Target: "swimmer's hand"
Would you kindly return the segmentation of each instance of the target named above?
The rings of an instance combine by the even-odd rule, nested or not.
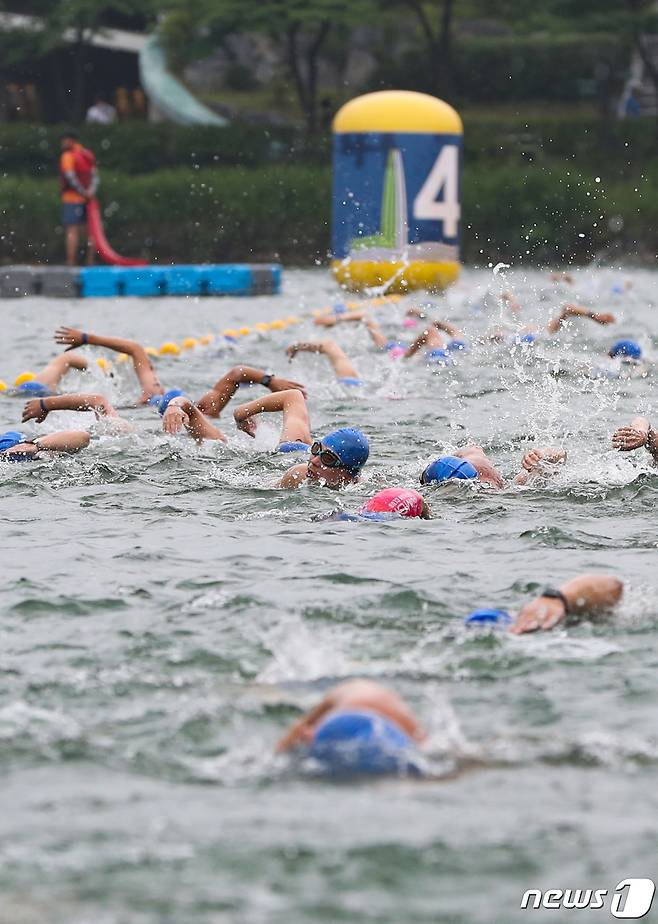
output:
[[[170,435],[176,435],[189,425],[189,417],[181,407],[170,403],[163,416],[163,430]]]
[[[292,344],[287,348],[286,353],[291,362],[298,352],[310,352],[319,353],[323,352],[323,341],[314,341],[312,342],[297,342]]]
[[[307,398],[307,393],[304,385],[300,383],[278,376],[273,376],[269,385],[270,392],[279,392],[289,390],[291,389],[300,391],[305,398]]]
[[[44,421],[48,414],[48,409],[45,407],[43,399],[34,399],[27,402],[24,407],[22,415],[22,422],[26,422],[33,419],[40,423]]]
[[[643,446],[647,443],[648,432],[636,428],[631,426],[626,426],[617,429],[612,438],[612,444],[613,448],[619,451],[626,452],[634,450]]]
[[[566,617],[564,603],[559,599],[540,597],[526,604],[519,613],[516,621],[509,631],[516,635],[539,630],[550,630]]]
[[[252,438],[256,436],[257,426],[256,422],[250,415],[249,409],[243,406],[237,408],[234,412],[234,419],[238,429],[246,433]]]
[[[522,461],[522,465],[525,470],[529,472],[535,472],[540,468],[542,462],[553,464],[565,463],[567,456],[566,451],[552,448],[538,449],[540,448],[533,448],[524,455]]]
[[[315,317],[314,321],[315,325],[319,326],[328,327],[332,327],[336,325],[337,321],[337,317],[332,315],[326,315],[322,314]]]
[[[77,347],[83,345],[85,336],[83,331],[77,329],[65,327],[60,327],[55,331],[54,339],[56,343],[70,347]]]

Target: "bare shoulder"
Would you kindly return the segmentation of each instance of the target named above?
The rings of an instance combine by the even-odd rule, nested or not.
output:
[[[277,487],[288,488],[295,488],[307,478],[307,463],[303,463],[290,467],[284,474],[277,484]]]

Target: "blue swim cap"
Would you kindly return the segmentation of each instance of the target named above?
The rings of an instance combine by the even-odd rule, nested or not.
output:
[[[369,443],[367,438],[360,430],[353,428],[341,428],[329,434],[321,440],[323,447],[332,450],[339,458],[346,469],[353,473],[358,473],[365,464],[369,455]]]
[[[302,452],[306,452],[310,449],[310,445],[302,441],[284,441],[279,444],[276,451],[282,453]]]
[[[327,718],[316,730],[308,755],[321,764],[323,772],[332,775],[376,775],[391,774],[420,776],[422,771],[419,766],[417,749],[412,740],[393,722],[375,713],[354,710],[336,713]]]
[[[354,387],[362,386],[363,382],[359,379],[354,377],[342,377],[338,379],[340,383],[349,386],[356,386]]]
[[[385,344],[384,350],[389,351],[398,348],[407,349],[407,345],[401,341],[390,341]]]
[[[171,389],[159,396],[154,396],[149,399],[148,404],[157,408],[160,414],[163,416],[170,402],[175,398],[184,395],[184,392],[178,389]]]
[[[12,448],[18,444],[26,441],[25,435],[18,431],[6,431],[0,435],[0,452],[6,451]]]
[[[611,348],[609,352],[609,356],[612,357],[622,356],[638,360],[642,357],[642,351],[640,345],[636,342],[632,340],[618,340]]]
[[[421,483],[425,484],[433,482],[443,482],[450,479],[461,479],[465,480],[476,479],[479,477],[476,468],[468,461],[464,459],[452,456],[444,456],[439,458],[426,467],[421,476]]]
[[[517,344],[523,344],[523,343],[531,345],[535,343],[536,339],[536,335],[532,333],[525,333],[520,335],[516,336],[514,342]]]
[[[348,311],[344,303],[338,303],[333,306],[332,311],[334,315],[339,315],[344,314]]]
[[[464,622],[466,626],[489,625],[505,625],[509,624],[513,621],[511,615],[506,611],[495,609],[490,609],[483,608],[474,611],[465,618]]]
[[[459,339],[452,339],[448,344],[448,349],[451,351],[466,351],[468,348],[466,341]]]
[[[32,380],[23,383],[17,387],[17,391],[21,393],[31,395],[35,397],[43,397],[51,395],[51,390],[46,386],[36,381]]]
[[[429,362],[440,365],[451,365],[454,361],[449,349],[436,348],[438,349],[433,349],[427,352],[426,357]]]

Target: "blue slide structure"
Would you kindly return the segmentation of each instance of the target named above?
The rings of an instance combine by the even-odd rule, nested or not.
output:
[[[153,106],[166,118],[178,124],[187,125],[204,125],[225,126],[229,124],[228,120],[216,113],[199,101],[168,71],[165,55],[156,33],[146,41],[139,55],[140,79],[145,92]]]

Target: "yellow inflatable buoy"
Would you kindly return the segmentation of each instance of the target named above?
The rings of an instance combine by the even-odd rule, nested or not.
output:
[[[159,355],[163,356],[166,355],[172,355],[177,356],[180,352],[180,348],[176,343],[172,342],[164,342],[160,347],[159,351]]]
[[[183,340],[181,344],[182,348],[186,350],[192,349],[198,346],[199,342],[196,338],[188,337]]]
[[[4,381],[0,380],[0,392],[7,390],[7,385]]]
[[[333,122],[334,152],[332,271],[339,284],[356,293],[374,287],[402,293],[421,288],[438,292],[456,280],[460,269],[459,243],[461,215],[460,192],[463,128],[459,115],[448,103],[427,94],[393,90],[370,93],[351,100],[338,111]]]
[[[35,374],[31,372],[25,372],[17,376],[14,383],[17,387],[27,382],[35,380]]]

